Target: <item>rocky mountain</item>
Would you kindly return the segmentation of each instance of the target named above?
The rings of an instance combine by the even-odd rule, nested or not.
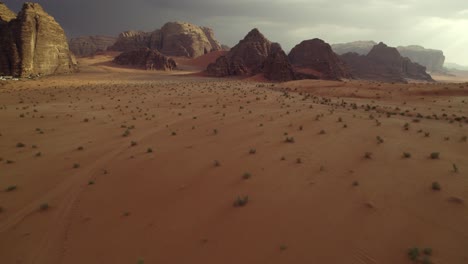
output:
[[[340,55],[351,52],[356,53],[360,55],[367,55],[370,51],[377,43],[373,41],[357,41],[353,42],[345,43],[332,44],[331,47],[334,52],[339,55]]]
[[[214,38],[214,34],[212,29],[195,25],[189,23],[177,22],[170,22],[165,24],[162,28],[152,32],[132,31],[123,32],[119,36],[115,44],[108,49],[118,51],[129,51],[141,48],[145,48],[156,49],[166,56],[174,56],[197,57],[213,51],[223,50],[218,41]]]
[[[303,41],[292,49],[288,56],[291,63],[295,68],[299,72],[306,70],[305,73],[310,69],[317,73],[315,77],[321,79],[325,79],[338,80],[344,78],[351,78],[351,75],[342,61],[332,50],[331,46],[327,43],[320,39],[312,39]]]
[[[425,49],[424,47],[416,45],[410,46],[401,46],[397,47],[398,51],[402,56],[407,57],[413,62],[415,62],[426,67],[429,72],[444,72],[444,68],[445,57],[443,51],[439,50],[429,49]]]
[[[65,35],[64,31],[54,18],[47,14],[39,4],[33,3],[25,3],[17,16],[2,3],[0,3],[0,75],[11,75],[24,77],[34,75],[46,75],[60,73],[68,73],[76,70],[76,63],[74,57],[70,51]]]
[[[70,49],[76,57],[85,57],[94,56],[97,52],[106,51],[108,47],[114,45],[117,39],[116,37],[108,36],[83,36],[79,37],[70,39],[69,44]]]
[[[390,82],[407,82],[407,79],[429,81],[433,81],[432,77],[426,73],[426,68],[416,63],[411,62],[411,60],[405,57],[402,57],[396,48],[390,47],[381,42],[373,47],[367,55],[360,55],[356,53],[347,53],[340,56],[350,69],[352,75],[357,78]]]
[[[161,70],[168,71],[173,70],[177,68],[176,62],[172,59],[165,56],[156,50],[154,50],[147,48],[139,48],[141,49],[121,53],[121,54],[114,59],[114,62],[120,65],[124,65],[133,66],[146,69],[147,70]]]
[[[252,76],[260,73],[270,80],[281,81],[286,81],[295,79],[294,72],[287,56],[281,48],[279,44],[270,42],[258,29],[253,29],[235,46],[225,55],[217,59],[215,63],[208,65],[207,72],[210,75],[219,77],[232,76]]]

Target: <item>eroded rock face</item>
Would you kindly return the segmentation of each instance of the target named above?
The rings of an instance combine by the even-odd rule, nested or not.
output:
[[[419,64],[426,67],[428,71],[433,72],[444,72],[444,68],[445,58],[443,51],[439,50],[430,49],[426,49],[421,46],[413,45],[411,46],[401,46],[397,47],[400,54],[404,57],[408,57],[411,61]]]
[[[147,70],[162,70],[166,71],[175,70],[177,66],[174,60],[163,55],[159,51],[146,48],[140,48],[142,49],[122,53],[114,59],[114,62],[120,65],[124,65],[133,66],[146,69]]]
[[[204,27],[200,27],[189,23],[177,22],[170,22],[165,24],[162,28],[152,32],[128,31],[120,34],[115,44],[109,48],[110,50],[121,51],[129,51],[141,48],[145,48],[156,49],[166,56],[174,56],[197,57],[213,51],[222,50],[221,46],[218,41],[214,38],[214,34],[212,29]]]
[[[69,43],[70,49],[76,57],[85,57],[94,56],[98,52],[106,51],[108,47],[113,45],[116,41],[117,37],[105,36],[80,36],[82,37],[72,38]]]
[[[360,55],[356,53],[348,53],[341,55],[341,59],[346,63],[355,77],[363,79],[391,82],[405,82],[409,79],[427,81],[433,81],[432,77],[426,73],[426,68],[416,63],[411,62],[409,59],[401,56],[396,48],[389,47],[383,43],[374,46],[370,52],[366,55]]]
[[[207,66],[207,74],[218,77],[231,76],[251,76],[256,74],[263,73],[265,77],[271,80],[284,81],[296,79],[288,58],[278,43],[272,43],[261,34],[258,29],[254,29],[248,33],[246,37],[235,46],[224,56],[218,58],[216,62]]]
[[[318,73],[317,78],[324,79],[337,80],[345,78],[351,78],[351,75],[342,61],[332,50],[331,46],[327,43],[320,39],[313,39],[311,40],[306,40],[297,45],[293,48],[288,56],[291,63],[299,72],[302,69],[311,69]]]
[[[45,75],[61,73],[68,73],[76,70],[76,61],[71,53],[63,30],[53,17],[47,14],[39,4],[33,3],[25,3],[19,14],[13,19],[11,12],[6,11],[5,6],[1,7],[0,21],[1,19],[0,39],[2,44],[0,50],[0,74],[5,75],[12,75],[24,77],[34,75]]]

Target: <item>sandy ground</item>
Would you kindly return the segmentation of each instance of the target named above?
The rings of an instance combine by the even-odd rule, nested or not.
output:
[[[119,68],[106,63],[107,57],[81,60],[81,73],[51,77],[32,81],[0,82],[0,262],[29,264],[174,263],[270,263],[411,263],[406,252],[413,247],[432,248],[431,263],[468,264],[468,127],[468,84],[386,84],[352,81],[343,82],[299,81],[281,84],[237,80],[194,77],[183,71],[164,73]],[[248,196],[248,203],[242,207],[232,206],[238,196]],[[433,151],[441,154],[439,159],[428,158]],[[439,191],[430,188],[435,181],[441,186]],[[404,151],[412,157],[403,158]]]

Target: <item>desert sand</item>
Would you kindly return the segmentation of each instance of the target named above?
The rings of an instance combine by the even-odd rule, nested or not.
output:
[[[109,55],[80,60],[80,73],[47,77],[36,80],[0,82],[0,263],[48,264],[149,263],[269,263],[412,263],[406,252],[413,247],[432,249],[431,263],[468,264],[468,119],[468,83],[433,83],[391,84],[357,81],[296,81],[281,84],[238,79],[220,79],[194,76],[191,71],[155,72],[117,67],[109,62],[113,57]],[[194,69],[207,63],[200,60],[187,63],[182,69]],[[244,206],[233,206],[237,197],[249,199]]]

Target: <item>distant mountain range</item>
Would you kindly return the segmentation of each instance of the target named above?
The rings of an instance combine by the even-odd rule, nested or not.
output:
[[[445,68],[450,69],[460,70],[464,71],[468,71],[468,66],[465,66],[454,63],[446,62],[444,65]]]

